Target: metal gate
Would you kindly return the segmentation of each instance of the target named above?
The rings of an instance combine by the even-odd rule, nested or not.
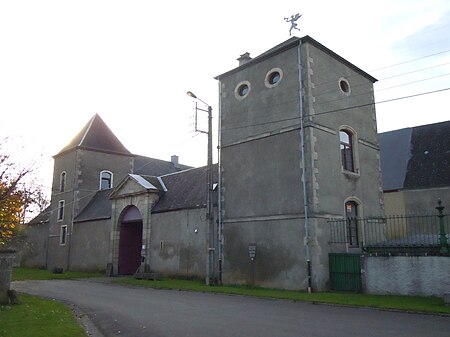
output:
[[[345,291],[358,291],[358,292],[362,290],[361,268],[360,261],[360,254],[334,253],[329,253],[329,268],[331,288],[332,290]]]

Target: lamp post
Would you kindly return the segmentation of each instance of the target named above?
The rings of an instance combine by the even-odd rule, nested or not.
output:
[[[214,231],[213,208],[213,189],[212,182],[213,178],[212,159],[212,107],[204,101],[199,98],[192,92],[188,90],[187,95],[201,102],[208,107],[206,109],[198,108],[197,101],[195,107],[196,114],[195,123],[195,131],[198,132],[207,134],[208,138],[207,151],[207,199],[206,203],[207,211],[207,250],[206,273],[205,281],[207,286],[214,282],[214,277],[215,273],[214,268],[214,255],[215,251],[214,244]],[[203,111],[208,113],[208,131],[200,130],[197,127],[197,110]]]

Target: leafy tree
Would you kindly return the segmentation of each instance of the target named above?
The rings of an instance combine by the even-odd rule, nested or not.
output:
[[[1,146],[0,149],[0,246],[9,241],[18,230],[18,226],[24,219],[24,213],[26,208],[37,203],[43,204],[42,199],[42,191],[38,188],[31,186],[27,186],[24,181],[33,171],[32,164],[24,168],[20,168],[10,160],[10,155],[3,153]]]

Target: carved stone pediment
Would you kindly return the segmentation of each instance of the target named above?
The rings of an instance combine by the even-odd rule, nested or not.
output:
[[[128,174],[119,184],[113,191],[110,196],[110,199],[117,199],[125,197],[138,195],[150,193],[154,193],[159,194],[164,192],[164,188],[161,183],[158,177],[148,176],[143,176],[132,174]]]

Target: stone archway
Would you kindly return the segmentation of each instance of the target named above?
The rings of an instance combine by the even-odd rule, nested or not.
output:
[[[143,223],[141,214],[136,206],[130,206],[124,211],[120,225],[119,249],[118,264],[118,275],[130,275],[135,273],[140,266],[141,258],[142,241]]]

